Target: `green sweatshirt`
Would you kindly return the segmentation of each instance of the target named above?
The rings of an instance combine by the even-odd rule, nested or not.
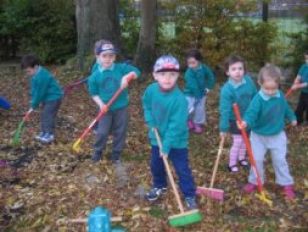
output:
[[[183,89],[184,94],[193,97],[198,98],[202,98],[205,94],[205,90],[208,89],[213,89],[213,88],[215,84],[215,77],[212,71],[209,67],[204,64],[200,64],[197,68],[194,69],[190,68],[187,69],[184,76],[185,84],[184,91]]]
[[[146,122],[150,129],[149,133],[149,137],[151,145],[157,145],[155,135],[151,128],[157,128],[162,140],[162,149],[163,153],[168,154],[172,148],[186,148],[188,145],[188,127],[187,129],[188,111],[187,102],[184,95],[181,91],[176,85],[174,89],[167,92],[161,90],[158,83],[153,83],[147,87],[144,94],[142,99],[144,112],[144,117]]]
[[[37,71],[35,75],[31,77],[31,107],[34,109],[38,107],[40,103],[61,99],[63,96],[63,92],[60,86],[53,76],[48,70],[41,66],[39,66]]]
[[[220,116],[219,127],[221,132],[227,132],[230,126],[229,125],[230,121],[235,120],[235,116],[233,110],[233,103],[237,103],[240,109],[241,116],[243,115],[257,91],[256,87],[254,83],[248,75],[245,75],[241,83],[236,84],[230,79],[225,83],[220,92],[220,97],[219,108]]]
[[[244,120],[251,129],[254,132],[258,134],[267,136],[268,135],[275,135],[279,133],[284,129],[285,123],[285,119],[288,119],[290,121],[295,121],[296,117],[294,113],[289,106],[282,92],[280,91],[275,95],[277,96],[270,97],[262,92],[261,89],[255,97],[254,97],[247,110],[244,116]]]
[[[307,65],[306,63],[302,65],[299,70],[298,74],[300,77],[300,83],[308,83],[308,63]],[[305,86],[307,87],[301,89],[302,92],[304,93],[308,93],[308,86]]]
[[[103,69],[102,67],[98,67],[97,71],[91,74],[88,81],[89,92],[91,96],[99,96],[103,103],[107,104],[108,102],[119,88],[121,83],[122,77],[130,72],[134,71],[138,77],[140,75],[140,71],[136,67],[126,64],[118,63],[114,63],[111,67],[107,69]],[[116,101],[111,105],[110,110],[113,111],[124,107],[128,105],[129,99],[128,94],[128,90],[126,87],[118,97]]]

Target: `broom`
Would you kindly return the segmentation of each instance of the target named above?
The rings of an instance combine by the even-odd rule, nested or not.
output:
[[[168,218],[169,224],[173,227],[180,227],[199,222],[202,220],[202,216],[200,212],[197,209],[184,212],[184,208],[182,202],[181,202],[179,194],[175,184],[174,179],[172,175],[171,170],[166,157],[165,155],[161,155],[168,175],[169,181],[171,185],[180,210],[180,214],[175,215],[171,216]],[[160,151],[162,150],[162,144],[160,138],[160,137],[156,128],[154,128],[154,131]]]
[[[96,117],[84,131],[81,135],[76,141],[73,145],[73,150],[78,153],[79,152],[81,151],[80,145],[82,141],[83,141],[85,137],[91,130],[95,124],[97,122],[108,112],[109,108],[114,102],[124,89],[125,88],[119,88],[108,102],[105,106],[105,107],[101,109],[99,113]],[[135,79],[135,73],[131,72],[133,73],[130,73],[127,82],[128,80],[128,84],[134,77]]]
[[[13,136],[12,145],[16,146],[17,145],[20,143],[21,134],[22,134],[24,127],[25,122],[29,119],[29,116],[32,111],[32,109],[31,109],[27,111],[22,120],[19,124]]]
[[[224,197],[224,191],[221,189],[219,189],[213,188],[214,183],[217,171],[220,158],[221,155],[223,150],[224,140],[225,139],[223,136],[220,142],[216,160],[214,165],[213,172],[209,188],[203,187],[197,187],[197,189],[196,193],[199,195],[203,195],[218,201],[223,201]]]
[[[262,201],[266,203],[271,207],[272,205],[272,201],[269,199],[267,197],[263,189],[262,181],[261,180],[260,175],[257,169],[255,160],[253,154],[252,148],[245,129],[241,127],[240,130],[247,149],[247,154],[248,152],[249,159],[251,166],[252,169],[257,178],[257,186],[259,194],[256,194],[257,197]],[[233,103],[233,108],[236,118],[238,122],[242,122],[242,121],[238,105],[235,103],[234,105]]]

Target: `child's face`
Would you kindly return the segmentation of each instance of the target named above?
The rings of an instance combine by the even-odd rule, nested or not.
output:
[[[105,53],[104,52],[100,53],[100,54],[96,56],[97,60],[99,63],[103,68],[107,68],[111,67],[115,60],[116,56],[114,53]]]
[[[31,77],[34,76],[37,70],[37,66],[33,66],[35,67],[28,67],[24,69],[24,71],[27,77]]]
[[[198,67],[199,63],[200,62],[193,57],[189,57],[187,60],[187,65],[188,67],[193,69]]]
[[[158,83],[161,88],[165,90],[169,90],[173,88],[175,85],[178,78],[179,74],[178,72],[172,72],[168,71],[170,72],[154,72],[153,74],[154,78]]]
[[[230,64],[228,69],[226,73],[232,80],[236,82],[240,82],[242,79],[244,75],[244,64],[241,62],[237,62],[232,64]]]
[[[261,83],[261,88],[264,93],[269,96],[273,96],[276,95],[279,88],[279,87],[278,83],[273,80],[269,79],[266,80],[266,77],[264,81],[262,85]]]

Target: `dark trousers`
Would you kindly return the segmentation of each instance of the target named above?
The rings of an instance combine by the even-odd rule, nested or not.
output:
[[[188,151],[187,147],[182,149],[171,149],[169,154],[168,159],[172,161],[174,167],[179,180],[179,186],[182,192],[185,197],[195,197],[195,193],[196,189],[191,170],[189,166],[188,155]],[[153,178],[153,187],[159,188],[166,187],[167,185],[166,173],[163,161],[160,155],[158,146],[152,146],[151,165],[151,171]]]
[[[44,133],[49,133],[54,134],[55,129],[56,119],[57,113],[61,104],[61,99],[57,99],[59,100],[49,101],[42,104],[41,119],[41,131]]]
[[[112,157],[110,158],[113,160],[118,160],[123,149],[124,149],[127,129],[128,121],[128,111],[127,107],[126,107],[113,111],[108,112],[102,117],[98,123],[98,125],[96,137],[96,141],[94,145],[94,150],[96,154],[102,153],[105,149],[109,134],[112,133],[113,139]]]
[[[301,92],[299,97],[299,101],[295,112],[297,119],[298,123],[300,124],[304,122],[304,112],[306,115],[305,120],[308,121],[308,93]]]

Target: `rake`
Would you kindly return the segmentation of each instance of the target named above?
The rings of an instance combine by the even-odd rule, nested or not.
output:
[[[241,133],[246,146],[249,159],[251,166],[252,169],[257,178],[257,186],[259,194],[256,194],[256,195],[259,199],[267,204],[271,207],[272,206],[272,202],[266,195],[263,189],[262,181],[261,180],[260,175],[257,169],[255,160],[253,154],[252,148],[246,131],[244,128],[240,128]],[[234,105],[233,103],[233,108],[236,118],[238,122],[242,122],[242,121],[238,105],[235,103]]]
[[[25,125],[25,122],[29,120],[29,117],[32,111],[32,109],[31,109],[27,111],[22,120],[18,125],[18,126],[13,136],[12,145],[16,146],[17,145],[20,143],[21,136]]]

